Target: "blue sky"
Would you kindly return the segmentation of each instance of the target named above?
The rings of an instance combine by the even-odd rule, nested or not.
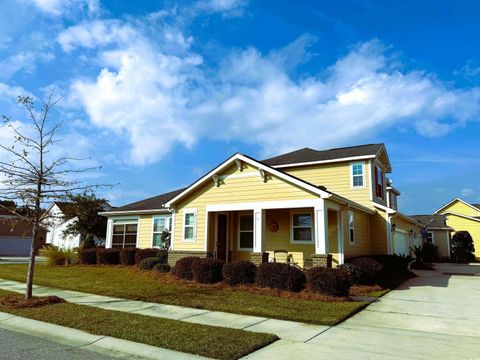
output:
[[[14,103],[18,93],[45,96],[52,88],[63,98],[54,115],[65,122],[57,152],[89,159],[87,164],[103,166],[85,181],[120,183],[112,189],[102,190],[101,195],[120,205],[187,185],[233,153],[239,151],[260,159],[306,146],[319,149],[375,142],[385,142],[393,165],[392,181],[402,193],[399,201],[401,210],[407,213],[431,212],[457,195],[470,202],[480,202],[479,168],[480,100],[480,26],[478,22],[480,7],[476,1],[396,1],[295,1],[200,0],[192,1],[0,0],[0,113],[11,115],[21,123],[25,116]],[[0,141],[8,142],[7,131],[0,126]]]

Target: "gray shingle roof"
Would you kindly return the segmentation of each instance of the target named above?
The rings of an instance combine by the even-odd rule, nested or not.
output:
[[[446,224],[446,219],[445,215],[413,215],[409,217],[411,217],[429,228],[443,228],[448,227]]]
[[[173,198],[186,189],[184,188],[176,190],[149,198],[135,202],[119,207],[115,208],[114,211],[135,211],[159,209],[165,209],[164,204],[169,200]]]
[[[321,161],[338,159],[352,157],[361,156],[376,155],[380,149],[385,145],[383,144],[368,144],[356,146],[339,148],[335,148],[327,150],[316,150],[309,148],[305,148],[263,160],[262,162],[270,166],[274,166],[299,163]]]
[[[472,206],[480,210],[480,204],[471,204]]]

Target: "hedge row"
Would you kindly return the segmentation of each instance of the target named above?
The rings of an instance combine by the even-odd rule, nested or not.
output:
[[[141,261],[145,259],[152,258],[158,259],[158,263],[166,264],[168,259],[168,253],[166,250],[154,249],[145,249],[129,248],[121,249],[111,248],[107,249],[103,248],[88,248],[79,251],[79,263],[87,265],[101,264],[104,265],[126,265],[124,266],[140,265]]]
[[[350,288],[353,284],[387,284],[404,275],[408,268],[410,258],[393,255],[377,255],[366,257],[361,257],[354,259],[349,263],[333,269],[321,268],[315,268],[305,272],[288,264],[280,263],[263,263],[257,268],[253,263],[246,261],[236,261],[225,264],[219,260],[209,258],[187,257],[178,260],[173,270],[173,274],[180,279],[193,280],[202,283],[211,284],[221,282],[231,285],[257,284],[257,286],[294,292],[298,292],[304,289],[307,283],[311,291],[334,296],[348,296]]]

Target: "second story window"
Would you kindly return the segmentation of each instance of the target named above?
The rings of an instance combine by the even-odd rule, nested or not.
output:
[[[353,188],[360,187],[364,187],[365,181],[364,176],[365,178],[364,163],[361,162],[351,163],[351,184]]]
[[[383,173],[380,167],[376,166],[375,167],[375,184],[376,196],[379,198],[384,199],[384,188]]]

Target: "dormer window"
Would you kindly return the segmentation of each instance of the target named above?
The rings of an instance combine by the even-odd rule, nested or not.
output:
[[[351,163],[351,184],[352,188],[363,188],[365,185],[365,170],[364,163],[362,162],[354,162],[356,163]]]

